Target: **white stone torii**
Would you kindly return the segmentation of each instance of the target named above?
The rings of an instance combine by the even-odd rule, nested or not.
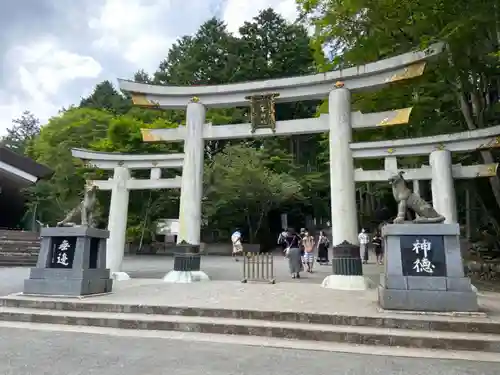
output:
[[[102,190],[111,190],[111,197],[108,222],[108,228],[110,235],[107,244],[106,266],[110,269],[112,276],[115,280],[126,280],[130,277],[121,269],[126,241],[126,233],[129,198],[129,191],[139,189],[151,190],[181,188],[181,176],[173,178],[161,178],[161,170],[174,168],[181,169],[184,163],[184,154],[140,154],[142,155],[99,152],[83,149],[73,148],[72,153],[73,157],[80,158],[90,166],[100,169],[114,171],[112,179],[88,181]],[[150,179],[135,179],[130,176],[130,170],[150,169]]]
[[[452,177],[468,176],[474,173],[492,176],[497,170],[498,165],[474,166],[451,166],[451,151],[472,150],[493,147],[499,143],[497,138],[487,139],[499,134],[498,129],[489,128],[474,133],[458,134],[407,140],[400,140],[352,144],[352,129],[407,124],[411,108],[371,114],[351,113],[351,92],[377,88],[395,82],[419,76],[424,73],[425,61],[439,54],[444,48],[444,44],[435,44],[425,51],[413,52],[361,66],[322,74],[234,84],[184,87],[151,85],[119,80],[120,89],[131,94],[134,104],[172,109],[187,108],[186,126],[173,129],[142,129],[143,140],[147,142],[184,141],[185,162],[183,168],[178,240],[194,244],[200,243],[203,160],[204,140],[258,137],[310,133],[329,132],[332,239],[334,245],[347,241],[356,245],[358,228],[355,189],[355,179],[371,177],[379,178],[397,170],[397,156],[430,154],[430,169],[413,170],[409,174],[419,174],[421,179],[431,178],[434,204],[437,210],[446,216],[448,221],[456,220],[456,205]],[[251,124],[220,125],[205,124],[206,107],[224,107],[245,106],[249,104],[248,97],[256,95],[273,95],[277,103],[313,99],[323,99],[328,95],[328,114],[312,119],[277,121],[275,129],[252,129]],[[329,275],[323,282],[323,286],[341,289],[365,289],[366,285],[362,276]],[[375,158],[387,158],[385,171],[354,171],[354,158]],[[414,189],[418,191],[418,180],[414,179]]]
[[[500,146],[500,125],[487,128],[443,135],[388,141],[354,143],[350,145],[354,159],[363,159],[384,158],[385,166],[384,170],[369,170],[355,169],[355,182],[382,181],[387,181],[391,174],[402,170],[398,168],[397,157],[429,155],[429,166],[403,170],[405,179],[413,181],[414,190],[419,192],[419,180],[431,180],[433,207],[446,218],[445,223],[458,222],[454,184],[453,179],[466,179],[497,176],[498,170],[498,163],[465,166],[459,165],[452,165],[451,152],[468,152]]]
[[[309,133],[310,127],[315,132],[329,131],[330,148],[332,235],[332,244],[338,244],[345,240],[354,244],[358,242],[358,235],[353,158],[350,146],[353,124],[357,128],[400,124],[408,122],[409,110],[405,109],[377,114],[351,114],[351,92],[381,87],[402,80],[419,76],[423,73],[427,61],[443,51],[444,44],[435,44],[424,51],[412,52],[361,66],[336,71],[305,76],[222,85],[180,87],[143,84],[119,79],[120,90],[131,94],[134,104],[172,109],[187,108],[185,128],[171,129],[143,129],[143,140],[151,142],[162,141],[184,141],[185,164],[183,169],[178,239],[193,244],[200,244],[202,182],[203,172],[203,145],[205,139],[264,136],[298,133]],[[291,131],[290,122],[277,122],[275,133],[268,129],[258,129],[252,134],[250,124],[223,126],[205,125],[206,107],[249,106],[248,95],[278,94],[276,102],[285,102],[329,98],[329,114],[315,119],[293,121],[298,130]]]

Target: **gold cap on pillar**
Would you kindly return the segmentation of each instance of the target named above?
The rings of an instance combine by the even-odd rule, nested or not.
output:
[[[344,87],[345,84],[343,83],[345,82],[337,81],[334,86],[337,88],[341,88]]]

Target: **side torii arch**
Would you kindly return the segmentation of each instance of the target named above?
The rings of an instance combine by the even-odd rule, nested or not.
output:
[[[83,149],[73,148],[72,153],[73,157],[79,158],[88,165],[103,170],[113,170],[113,177],[107,180],[94,180],[88,182],[103,190],[111,190],[111,197],[108,222],[108,229],[110,233],[107,245],[106,267],[110,269],[112,276],[115,280],[126,280],[130,278],[122,269],[122,265],[126,240],[126,231],[130,190],[177,189],[181,187],[181,177],[169,178],[162,178],[162,169],[182,169],[184,162],[184,154],[180,153],[172,154],[130,154],[99,152]],[[131,177],[130,170],[150,170],[150,179],[136,179]]]

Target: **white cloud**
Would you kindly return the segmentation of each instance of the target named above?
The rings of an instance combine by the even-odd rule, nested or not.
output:
[[[227,2],[223,12],[223,18],[227,25],[229,31],[238,34],[238,29],[242,26],[245,21],[249,21],[254,17],[258,15],[259,11],[271,7],[279,14],[283,16],[287,20],[291,22],[295,21],[298,15],[295,0],[254,0],[250,1],[236,0],[227,0]]]
[[[90,29],[96,30],[100,37],[94,41],[93,46],[102,49],[111,49],[116,53],[122,54],[125,59],[139,68],[149,71],[154,70],[168,48],[175,40],[166,36],[163,21],[167,12],[171,11],[171,0],[152,0],[148,2],[141,0],[105,0],[97,16],[89,20],[88,24]]]
[[[215,15],[223,18],[231,32],[236,32],[242,24],[256,16],[260,10],[271,7],[291,22],[297,17],[295,0],[102,0],[82,7],[69,5],[63,10],[57,0],[44,0],[45,7],[34,8],[32,16],[39,20],[41,10],[61,9],[59,13],[46,13],[47,20],[43,24],[29,21],[30,13],[23,10],[16,19],[13,15],[11,24],[4,24],[5,35],[9,35],[8,43],[0,46],[0,135],[10,126],[12,119],[20,116],[25,109],[33,112],[43,123],[62,108],[78,102],[81,95],[91,92],[98,80],[132,76],[134,70],[143,69],[149,72],[155,71],[159,63],[166,55],[171,44],[182,35],[195,32],[202,23]],[[20,34],[19,24],[27,25]],[[41,4],[43,0],[29,0]]]
[[[12,119],[18,117],[27,109],[32,112],[43,122],[56,113],[64,105],[69,105],[72,101],[69,97],[62,102],[56,97],[61,88],[72,80],[83,78],[94,78],[98,76],[102,69],[100,64],[91,57],[78,54],[61,48],[53,38],[46,37],[25,45],[17,46],[9,50],[6,56],[6,63],[12,73],[6,81],[5,88],[0,91],[0,133],[4,133],[6,128],[10,126]]]

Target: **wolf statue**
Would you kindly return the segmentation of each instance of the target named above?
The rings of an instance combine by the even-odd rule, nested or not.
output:
[[[398,213],[393,222],[395,224],[399,224],[404,222],[408,208],[414,211],[417,217],[413,222],[416,223],[441,223],[445,221],[445,217],[435,211],[431,204],[422,199],[419,195],[409,189],[405,180],[403,177],[404,172],[399,172],[391,177],[389,181],[392,187],[393,196],[398,204]]]
[[[66,226],[74,226],[78,225],[73,221],[78,220],[78,215],[80,215],[80,225],[82,226],[95,227],[94,215],[96,199],[97,186],[93,185],[86,185],[83,199],[75,208],[68,212],[65,218],[61,221],[57,223],[57,227]]]

